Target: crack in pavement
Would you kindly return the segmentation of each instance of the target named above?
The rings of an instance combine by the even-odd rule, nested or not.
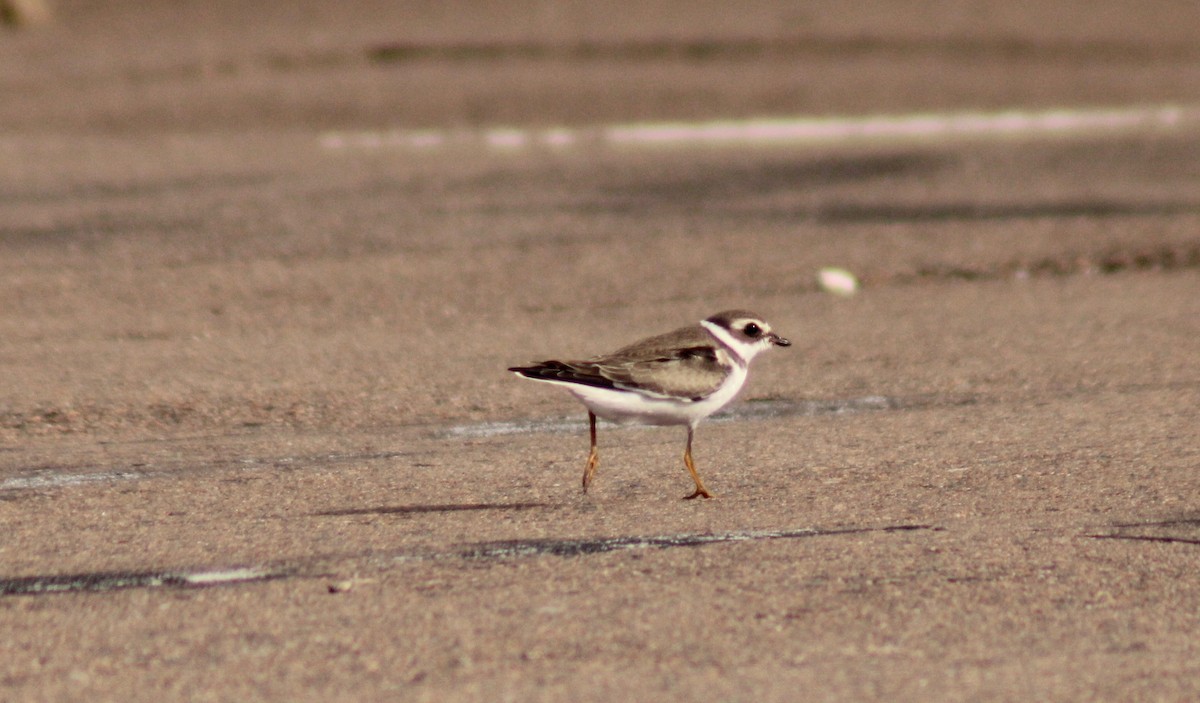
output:
[[[946,528],[923,524],[902,524],[877,527],[818,529],[746,530],[711,533],[687,533],[653,536],[626,536],[572,539],[523,539],[470,543],[439,551],[406,550],[386,555],[374,554],[374,558],[389,564],[402,564],[414,562],[479,561],[503,561],[540,556],[573,558],[618,551],[653,548],[663,549],[798,538],[829,537],[857,534],[923,531],[940,532]],[[303,564],[287,563],[249,567],[212,568],[192,571],[182,570],[99,572],[59,575],[41,575],[0,579],[0,596],[108,592],[127,589],[198,588],[253,583],[289,578],[316,578],[330,575],[330,564],[346,559],[347,555],[334,555],[311,560],[306,570]]]
[[[940,531],[944,528],[921,524],[906,524],[875,528],[851,528],[820,530],[812,527],[788,530],[750,530],[714,533],[699,533],[659,536],[640,536],[568,540],[548,539],[514,540],[476,543],[454,556],[464,559],[503,559],[547,555],[571,557],[645,548],[667,549],[677,547],[695,547],[713,544],[869,533],[874,532],[895,532],[925,530]]]
[[[1091,534],[1086,536],[1092,539],[1103,540],[1118,540],[1169,543],[1174,543],[1196,545],[1200,545],[1200,539],[1168,536],[1140,535],[1110,534]]]

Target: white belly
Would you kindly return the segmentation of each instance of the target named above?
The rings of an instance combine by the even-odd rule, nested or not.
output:
[[[704,418],[719,410],[734,399],[744,384],[747,374],[743,367],[736,365],[726,381],[716,392],[700,400],[684,400],[644,395],[638,393],[566,383],[562,384],[592,412],[598,416],[614,422],[659,425],[694,425]]]

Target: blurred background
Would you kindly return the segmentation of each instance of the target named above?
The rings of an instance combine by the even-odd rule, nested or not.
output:
[[[0,123],[4,130],[121,132],[154,130],[413,127],[510,124],[582,124],[599,122],[1073,106],[1104,106],[1196,100],[1200,89],[1200,4],[1186,0],[1128,0],[1009,2],[994,0],[894,0],[874,3],[674,0],[604,3],[575,0],[240,1],[4,0],[8,28],[0,36]]]
[[[762,308],[780,330],[822,328],[828,367],[796,364],[781,394],[831,396],[861,392],[953,390],[1005,376],[981,355],[955,354],[951,371],[924,363],[944,348],[911,346],[922,325],[939,326],[961,286],[925,290],[926,315],[857,310],[875,342],[845,325],[850,312],[814,295],[821,267],[845,267],[870,289],[895,291],[913,281],[950,282],[1200,267],[1200,174],[1195,107],[1200,101],[1200,2],[1119,0],[812,2],[594,2],[582,0],[266,1],[6,0],[0,52],[0,349],[8,361],[0,406],[13,433],[121,427],[134,430],[269,422],[303,427],[386,426],[438,417],[475,419],[569,413],[570,399],[514,385],[503,368],[542,354],[586,354],[628,342],[626,330],[650,333],[733,306]],[[980,114],[992,129],[957,142],[952,130],[843,142],[619,147],[594,137],[612,126],[827,117],[836,126],[879,115],[905,119]],[[889,373],[869,348],[892,345],[914,356],[902,373]],[[1115,125],[1075,130],[1071,118],[1115,109]],[[531,136],[575,135],[574,148],[556,148]]]

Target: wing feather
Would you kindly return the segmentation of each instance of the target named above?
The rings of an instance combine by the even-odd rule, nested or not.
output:
[[[527,367],[515,367],[510,370],[535,380],[576,384],[622,390],[631,390],[654,395],[700,400],[719,389],[729,371],[727,363],[723,363],[719,349],[710,335],[701,328],[693,326],[647,339],[620,349],[611,354],[580,361],[547,360]]]

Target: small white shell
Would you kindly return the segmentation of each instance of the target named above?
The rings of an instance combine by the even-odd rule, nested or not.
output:
[[[834,267],[826,267],[820,269],[817,274],[817,280],[821,289],[827,292],[846,297],[853,296],[858,290],[858,280],[854,275],[845,269]]]

